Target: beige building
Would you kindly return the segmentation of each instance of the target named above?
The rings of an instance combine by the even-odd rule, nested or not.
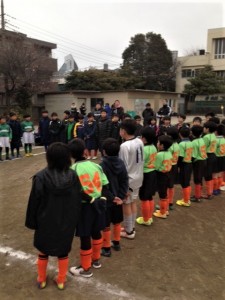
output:
[[[107,91],[103,92],[93,91],[81,91],[63,92],[59,92],[45,93],[44,95],[40,95],[40,101],[44,96],[45,108],[50,112],[57,112],[61,117],[64,110],[69,109],[74,102],[78,110],[82,103],[85,103],[87,110],[87,112],[92,111],[96,104],[97,103],[109,103],[111,106],[115,100],[119,100],[124,108],[126,112],[135,112],[135,114],[141,114],[145,107],[145,103],[150,103],[154,111],[158,111],[162,104],[162,99],[167,99],[173,111],[178,111],[178,103],[179,101],[178,94],[173,92],[154,91],[148,90],[128,90],[124,91]]]
[[[218,76],[225,77],[225,28],[218,28],[214,29],[209,29],[207,37],[207,50],[201,50],[195,55],[186,56],[182,57],[178,57],[178,67],[176,77],[176,93],[182,93],[184,89],[185,84],[188,83],[187,79],[194,77],[197,71],[202,68],[206,65],[211,65]]]

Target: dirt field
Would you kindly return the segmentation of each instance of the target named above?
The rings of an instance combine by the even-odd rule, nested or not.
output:
[[[50,260],[49,273],[49,283],[45,290],[38,290],[35,283],[36,279],[36,270],[35,266],[36,252],[32,245],[33,232],[24,227],[25,212],[31,184],[31,176],[45,166],[45,161],[43,149],[35,149],[37,156],[6,162],[0,164],[0,268],[1,272],[0,287],[0,299],[70,299],[89,300],[93,299],[106,300],[140,299],[167,300],[206,300],[210,299],[217,300],[225,299],[225,194],[216,197],[211,201],[205,201],[200,204],[194,204],[189,208],[176,207],[167,220],[154,220],[154,224],[150,227],[136,226],[137,235],[134,241],[122,240],[122,251],[117,253],[113,252],[112,258],[102,258],[102,269],[94,271],[94,277],[90,279],[82,279],[68,276],[68,283],[65,291],[59,292],[51,280],[54,276],[57,262],[54,258]],[[79,241],[75,238],[69,264],[73,265],[78,262],[79,250]],[[180,187],[177,187],[176,199],[180,199],[181,193]]]

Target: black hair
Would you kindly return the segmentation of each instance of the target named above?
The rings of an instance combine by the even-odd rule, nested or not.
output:
[[[219,124],[217,127],[216,131],[219,136],[225,136],[225,128],[224,124]]]
[[[177,128],[175,127],[170,127],[166,129],[166,134],[171,137],[173,141],[177,141],[179,138],[179,132]]]
[[[65,110],[64,113],[65,114],[70,115],[70,111],[69,110]]]
[[[165,121],[163,120],[167,120],[171,121],[171,117],[169,116],[165,116],[165,118],[164,116],[162,120]]]
[[[198,138],[202,135],[203,131],[203,127],[199,125],[194,125],[193,127],[192,125],[191,131],[194,137]]]
[[[154,129],[149,127],[144,127],[146,128],[143,128],[141,132],[141,136],[146,139],[147,143],[147,144],[151,145],[151,144],[155,143],[156,139],[156,134]]]
[[[210,117],[208,116],[212,117],[215,117],[216,114],[213,112],[209,112],[205,114],[205,117]]]
[[[179,134],[184,138],[188,138],[190,135],[190,128],[188,127],[181,127],[179,131]]]
[[[113,113],[112,115],[112,119],[114,117],[118,117],[119,119],[119,115],[115,113]]]
[[[68,119],[73,118],[74,120],[74,115],[70,114],[68,117]]]
[[[103,112],[107,113],[108,112],[104,109],[100,112],[102,113]]]
[[[94,114],[90,112],[87,114],[87,118],[94,117]]]
[[[186,115],[184,114],[178,114],[178,117],[183,118],[181,119],[186,120]]]
[[[128,119],[124,120],[121,124],[120,128],[125,130],[128,135],[134,135],[137,128],[137,124],[136,124],[135,120],[131,119]]]
[[[25,119],[29,117],[31,117],[31,115],[29,114],[24,114],[23,118]]]
[[[150,125],[152,120],[153,120],[157,121],[156,117],[153,116],[149,118],[148,123]]]
[[[193,122],[198,121],[201,123],[202,122],[202,118],[200,117],[194,117],[193,120]]]
[[[130,115],[131,114],[125,113],[122,115],[122,120],[124,120],[126,118],[132,119]]]
[[[59,171],[64,171],[69,170],[69,169],[71,165],[71,153],[69,148],[68,145],[58,142],[50,145],[47,150],[46,157],[49,169],[55,169]]]
[[[162,135],[164,136],[160,136],[158,139],[159,144],[164,146],[164,150],[166,151],[170,148],[173,143],[173,142],[170,136]]]
[[[69,142],[69,148],[71,152],[72,158],[74,158],[76,160],[80,160],[82,159],[84,155],[85,145],[84,141],[78,138],[75,139]]]
[[[14,112],[10,112],[9,115],[11,117],[16,115],[16,113]]]
[[[141,120],[141,116],[137,115],[135,117],[134,115],[134,120]]]
[[[83,120],[84,118],[85,117],[81,114],[77,114],[79,115],[77,116],[78,120]]]
[[[107,156],[118,156],[120,149],[120,145],[118,141],[116,139],[112,138],[108,138],[103,142],[103,146],[102,147],[105,152]]]
[[[48,113],[48,110],[44,110],[43,109],[42,114],[44,113]]]
[[[152,104],[148,103],[147,102],[146,107],[150,107],[151,105]]]
[[[51,115],[51,117],[56,116],[58,117],[58,114],[55,112],[54,111]]]
[[[217,117],[212,117],[208,120],[211,122],[213,122],[218,125],[220,124],[220,119]]]
[[[217,125],[216,123],[209,121],[204,124],[204,128],[209,129],[209,132],[212,133],[216,131]]]

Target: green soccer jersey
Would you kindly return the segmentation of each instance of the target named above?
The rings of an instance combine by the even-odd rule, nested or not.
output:
[[[217,157],[224,157],[225,155],[225,138],[222,136],[217,136],[217,140],[216,149],[215,153]]]
[[[101,195],[103,186],[108,184],[109,183],[107,178],[102,169],[98,164],[88,161],[82,161],[77,163],[73,164],[71,168],[76,172],[79,178],[82,187],[84,192],[93,198],[99,198]]]
[[[154,171],[155,169],[155,163],[157,152],[157,150],[155,146],[153,145],[147,145],[145,146],[144,147],[144,173],[148,173]]]
[[[4,123],[6,124],[0,124],[0,137],[9,137],[10,141],[12,138],[12,132],[11,128],[8,124]]]
[[[179,157],[179,151],[180,153],[179,144],[176,142],[172,144],[172,145],[169,149],[170,153],[171,151],[172,157],[172,165],[176,165],[178,161]]]
[[[190,163],[192,162],[192,158],[193,148],[192,143],[189,139],[186,139],[182,140],[179,144],[180,153],[179,154],[180,157],[183,157],[183,160],[182,161],[186,163]]]
[[[192,143],[193,149],[192,156],[194,159],[194,161],[201,160],[206,160],[207,156],[206,150],[206,146],[203,138],[198,138],[192,141]]]
[[[22,131],[25,132],[30,132],[34,131],[34,127],[33,122],[29,121],[24,121],[21,123]]]
[[[170,171],[172,167],[172,155],[170,151],[161,151],[157,153],[156,158],[155,169],[160,172],[165,173],[171,172]]]
[[[214,133],[209,133],[204,136],[203,137],[206,147],[206,152],[209,153],[215,153],[216,149],[216,145],[217,141],[216,137]]]

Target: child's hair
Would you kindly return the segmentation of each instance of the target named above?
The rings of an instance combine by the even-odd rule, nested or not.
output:
[[[54,111],[51,115],[51,117],[55,117],[54,116],[58,117],[58,114],[55,112]]]
[[[9,115],[9,117],[12,117],[16,115],[16,113],[14,112],[10,112]]]
[[[220,123],[220,119],[217,117],[212,117],[208,120],[211,122],[213,122],[217,124],[218,126]]]
[[[213,112],[209,112],[205,114],[205,117],[215,117],[215,113]]]
[[[70,114],[68,117],[68,119],[74,119],[74,115]]]
[[[107,156],[118,156],[120,149],[120,145],[118,141],[116,139],[112,138],[107,138],[103,143],[103,149],[105,152]]]
[[[94,116],[94,114],[90,112],[87,114],[87,118],[95,117]]]
[[[181,127],[179,131],[179,134],[184,138],[188,138],[190,135],[190,128],[188,127]]]
[[[77,120],[83,120],[84,118],[85,117],[81,114],[79,114],[77,118],[79,119]]]
[[[217,127],[216,131],[219,136],[225,136],[225,128],[224,124],[219,124]]]
[[[134,120],[141,120],[141,117],[138,115],[137,114],[134,118]]]
[[[113,113],[112,115],[112,119],[114,117],[118,117],[119,119],[119,115],[115,113]]]
[[[137,126],[135,120],[131,119],[128,119],[124,120],[121,124],[120,128],[125,130],[125,132],[129,135],[134,135],[137,128]]]
[[[25,119],[31,117],[31,115],[29,114],[24,114],[23,118]]]
[[[175,127],[170,127],[166,129],[166,134],[171,137],[174,142],[176,142],[179,138],[179,132],[177,128]]]
[[[216,131],[217,125],[216,123],[209,121],[204,124],[204,128],[209,129],[209,132],[212,133]]]
[[[48,113],[48,110],[44,110],[43,109],[42,114],[44,113]]]
[[[155,120],[156,122],[156,117],[153,116],[149,118],[148,123],[150,125],[152,120]]]
[[[184,114],[178,114],[178,117],[183,118],[181,119],[186,120],[186,115]]]
[[[69,169],[71,165],[71,153],[69,148],[68,145],[58,142],[50,145],[47,150],[46,157],[49,169],[55,169],[59,171],[62,171],[69,170]]]
[[[164,116],[162,120],[165,121],[167,121],[165,120],[171,121],[171,117],[169,116],[165,116],[165,118]]]
[[[148,146],[149,145],[153,144],[156,140],[156,134],[154,129],[149,127],[146,127],[142,129],[141,134],[142,138],[145,138],[147,142]]]
[[[221,122],[221,124],[225,125],[225,120],[224,118]]]
[[[192,122],[199,121],[201,123],[202,122],[202,118],[200,117],[194,117]]]
[[[79,160],[83,158],[84,156],[85,145],[84,141],[78,138],[75,139],[69,142],[69,148],[71,152],[72,158],[76,159],[74,160]]]
[[[158,139],[159,144],[164,146],[164,150],[166,151],[170,148],[173,143],[173,142],[170,136],[162,135],[164,136],[160,136]]]
[[[69,110],[65,110],[64,113],[64,114],[69,115],[70,115],[70,111]]]
[[[107,110],[104,109],[100,112],[102,113],[103,112],[107,114]]]
[[[203,131],[203,127],[199,125],[194,125],[193,127],[192,125],[191,131],[194,137],[198,138],[202,135]]]

